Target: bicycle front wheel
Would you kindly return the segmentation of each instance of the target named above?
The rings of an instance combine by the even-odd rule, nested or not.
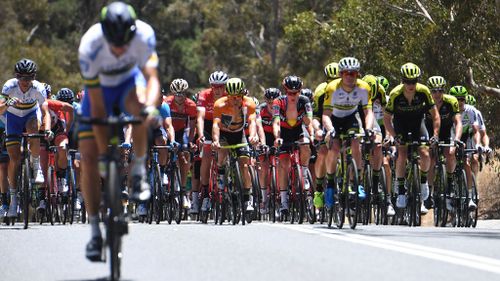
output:
[[[356,164],[354,159],[350,159],[347,168],[344,181],[345,181],[345,190],[349,191],[349,195],[346,199],[346,210],[349,224],[351,229],[355,229],[358,219],[360,211],[359,197],[359,193],[358,186],[359,188],[358,176],[358,172]]]

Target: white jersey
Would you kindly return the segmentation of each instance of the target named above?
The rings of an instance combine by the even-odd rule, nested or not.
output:
[[[463,130],[464,131],[468,130],[472,128],[472,126],[479,125],[479,121],[478,120],[476,111],[477,111],[473,106],[469,105],[464,105],[464,110],[461,114]]]
[[[158,58],[155,51],[156,41],[154,30],[150,25],[140,20],[136,20],[136,34],[129,44],[125,53],[118,57],[111,53],[110,46],[104,36],[102,30],[100,22],[94,25],[84,34],[81,40],[79,48],[79,61],[81,73],[86,85],[91,86],[95,86],[99,85],[111,87],[119,85],[130,77],[138,68],[149,67],[157,67],[158,63]]]
[[[384,109],[382,105],[379,101],[376,101],[372,103],[372,107],[375,119],[375,120],[379,125],[383,125],[384,111]]]
[[[476,112],[476,116],[480,130],[481,130],[485,131],[486,129],[485,123],[482,115],[481,111],[480,111],[476,108],[474,106],[474,108]]]
[[[2,97],[5,99],[12,98],[16,98],[20,101],[17,105],[8,107],[7,112],[8,112],[20,117],[23,117],[34,111],[37,111],[46,99],[47,94],[44,86],[39,81],[35,80],[32,81],[32,84],[28,91],[24,93],[20,89],[17,78],[12,78],[5,83],[2,89]]]
[[[324,110],[332,110],[332,116],[339,118],[343,118],[352,115],[358,111],[358,105],[361,105],[363,109],[372,109],[371,92],[371,88],[369,84],[359,79],[357,80],[356,85],[350,94],[344,90],[341,85],[341,79],[335,79],[326,86],[324,105],[323,103]]]

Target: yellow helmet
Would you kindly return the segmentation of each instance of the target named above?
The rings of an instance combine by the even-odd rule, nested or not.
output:
[[[403,79],[413,80],[418,79],[421,75],[421,71],[419,67],[415,64],[411,63],[405,63],[401,68],[401,72]]]
[[[325,74],[328,78],[333,79],[339,78],[339,68],[338,63],[334,62],[333,62],[324,67],[324,72]]]
[[[427,83],[430,89],[434,89],[439,88],[443,89],[446,85],[446,81],[443,77],[439,76],[433,76],[428,79]]]
[[[242,95],[242,90],[246,89],[245,88],[245,83],[239,78],[229,78],[231,79],[227,80],[225,87],[228,94],[229,95]]]

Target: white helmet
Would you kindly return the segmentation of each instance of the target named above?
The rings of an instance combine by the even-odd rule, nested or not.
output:
[[[216,71],[212,73],[209,78],[209,83],[213,85],[222,85],[226,84],[227,80],[228,80],[228,76],[225,72],[221,71]]]
[[[186,80],[182,79],[176,79],[171,82],[170,87],[171,92],[176,93],[182,93],[186,91],[189,87],[188,83]]]
[[[358,60],[356,58],[352,57],[344,57],[346,58],[342,58],[339,62],[339,70],[340,72],[345,71],[359,71],[360,69],[360,64]]]

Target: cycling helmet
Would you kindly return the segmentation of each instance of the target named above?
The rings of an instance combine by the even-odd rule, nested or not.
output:
[[[135,23],[136,19],[136,14],[133,8],[129,5],[122,2],[113,2],[101,10],[101,15],[100,22],[104,36],[109,43],[116,46],[123,46],[130,42],[135,35],[137,27]]]
[[[306,96],[309,100],[311,103],[313,100],[313,93],[311,89],[307,88],[303,88],[302,90],[301,88],[300,94]]]
[[[212,73],[209,78],[209,83],[212,85],[223,85],[227,82],[229,77],[228,76],[225,72],[221,71],[216,71]]]
[[[362,80],[370,85],[372,92],[372,98],[376,97],[378,95],[379,89],[379,83],[377,77],[373,75],[365,75],[362,79]]]
[[[281,91],[277,88],[269,88],[265,90],[264,95],[266,99],[270,99],[273,100],[277,98],[281,95]]]
[[[339,78],[339,67],[338,63],[334,62],[333,62],[324,67],[324,72],[325,74],[328,78],[333,79]]]
[[[292,75],[290,76],[285,77],[282,83],[282,84],[286,91],[287,90],[294,91],[292,90],[299,91],[302,87],[302,81],[299,76]]]
[[[186,80],[182,79],[175,79],[171,82],[170,87],[170,91],[174,93],[182,93],[186,91],[189,87],[188,83]]]
[[[245,88],[245,83],[239,78],[230,78],[232,79],[228,79],[227,82],[225,86],[226,91],[228,94],[229,95],[242,95],[242,92]]]
[[[42,87],[43,85],[46,91],[47,97],[49,97],[50,96],[52,92],[51,91],[51,87],[50,85],[46,83],[42,83]]]
[[[66,102],[71,104],[72,103],[73,103],[75,98],[74,93],[71,89],[67,88],[61,88],[57,93],[56,99],[60,101]]]
[[[35,76],[37,71],[37,66],[35,62],[29,59],[22,59],[16,63],[15,68],[15,72],[16,74],[28,76],[28,75]]]
[[[446,85],[446,81],[443,77],[439,76],[433,76],[428,79],[427,83],[430,89],[444,89],[444,88]]]
[[[412,63],[405,63],[401,68],[401,72],[403,80],[404,79],[410,80],[414,80],[418,79],[421,75],[421,71],[419,67],[416,65]]]
[[[463,86],[457,85],[458,86],[454,86],[449,90],[449,94],[454,96],[457,98],[465,98],[468,94],[468,93],[467,89]]]
[[[469,94],[469,95],[466,96],[466,104],[468,104],[472,106],[476,106],[476,100],[474,96]]]
[[[339,70],[340,72],[347,71],[359,71],[360,69],[360,64],[358,60],[356,58],[352,57],[345,57],[341,59],[338,64],[339,66]]]
[[[386,92],[388,91],[390,84],[389,85],[389,80],[383,76],[379,76],[377,77],[379,84],[383,86]]]

